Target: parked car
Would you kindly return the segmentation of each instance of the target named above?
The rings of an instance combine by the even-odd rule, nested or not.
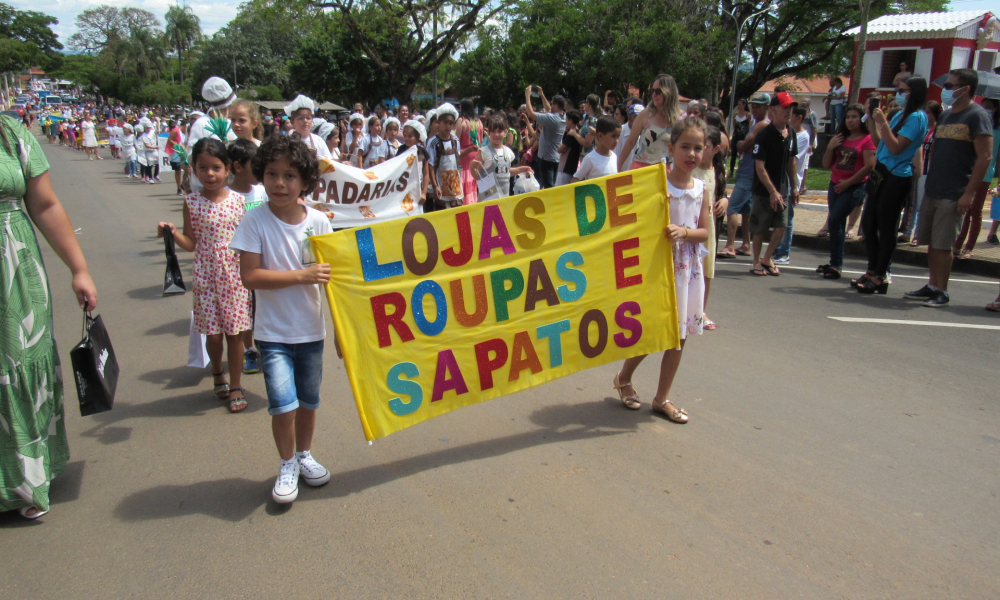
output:
[[[21,103],[16,103],[11,105],[10,111],[16,111],[19,115],[23,116],[25,111],[25,104]]]
[[[19,104],[27,104],[28,100],[29,99],[25,96],[21,95],[22,96],[18,96],[15,98],[15,102]]]

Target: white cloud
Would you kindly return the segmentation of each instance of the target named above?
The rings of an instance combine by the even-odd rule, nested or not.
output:
[[[20,10],[35,10],[58,18],[59,22],[52,30],[58,35],[60,42],[67,46],[69,37],[75,32],[75,20],[77,15],[87,9],[103,5],[109,5],[121,8],[130,7],[145,9],[156,15],[162,22],[168,8],[177,2],[166,0],[55,0],[40,7],[37,1],[13,0],[6,0],[7,3]],[[223,27],[236,16],[239,4],[239,0],[205,1],[186,3],[200,19],[203,32],[209,36]]]

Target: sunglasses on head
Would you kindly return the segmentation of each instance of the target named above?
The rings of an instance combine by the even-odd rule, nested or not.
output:
[[[958,89],[959,89],[966,86],[955,83],[954,83],[947,82],[942,85],[943,89],[949,90]]]

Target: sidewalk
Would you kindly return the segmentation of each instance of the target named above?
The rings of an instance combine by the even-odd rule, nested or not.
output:
[[[795,210],[793,247],[827,250],[829,246],[829,238],[816,235],[827,218],[826,191],[808,190]],[[1000,279],[1000,245],[987,244],[986,239],[992,223],[987,217],[984,221],[972,258],[965,260],[953,260],[953,272]],[[893,256],[893,262],[927,267],[927,246],[912,247],[907,243],[899,243]],[[866,256],[865,243],[850,238],[845,245],[845,254],[853,256]],[[989,202],[983,213],[988,214]]]

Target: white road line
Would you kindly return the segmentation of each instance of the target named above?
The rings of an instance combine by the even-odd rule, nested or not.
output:
[[[1000,330],[1000,326],[956,323],[923,321],[865,318],[840,317],[828,316],[829,319],[845,322],[861,323],[895,324],[908,325],[961,328],[991,330]]]
[[[950,278],[949,283],[969,283],[997,285],[997,281],[960,279]],[[748,263],[736,261],[732,261],[728,259],[717,259],[716,265],[731,265],[747,267],[752,267],[752,263]],[[793,270],[810,271],[815,272],[815,268],[805,267],[800,267],[789,265],[777,265],[780,271],[786,269]],[[892,278],[903,278],[923,280],[927,279],[926,275],[917,276],[897,274],[893,273]],[[865,272],[861,271],[845,270],[842,271],[843,274],[861,274]]]

